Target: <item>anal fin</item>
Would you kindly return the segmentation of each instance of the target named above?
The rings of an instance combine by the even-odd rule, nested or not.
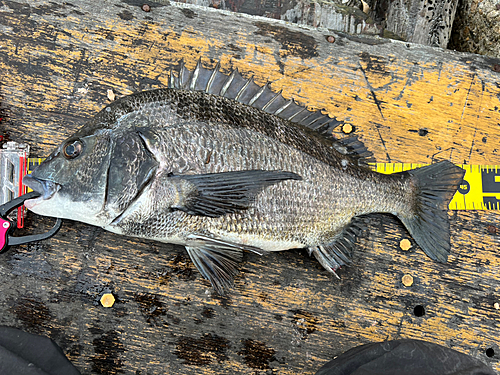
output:
[[[314,256],[326,270],[338,277],[335,271],[339,269],[340,267],[351,263],[352,252],[357,238],[363,230],[363,225],[364,221],[358,217],[352,220],[333,241],[326,244],[321,244],[316,246],[312,246],[307,249],[309,254]]]

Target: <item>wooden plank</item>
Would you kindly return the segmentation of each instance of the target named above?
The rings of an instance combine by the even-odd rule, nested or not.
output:
[[[449,1],[424,0],[404,1],[372,0],[359,1],[326,0],[328,1],[303,0],[260,1],[246,0],[235,1],[226,0],[176,0],[183,3],[207,6],[254,15],[269,17],[303,25],[326,28],[336,31],[353,34],[374,35],[397,39],[419,44],[447,48],[459,0]],[[483,33],[494,35],[497,30],[491,28],[478,34],[479,39]],[[462,33],[461,29],[458,34]]]
[[[225,298],[215,296],[180,247],[122,237],[82,224],[68,221],[52,240],[20,247],[0,256],[0,323],[51,335],[83,373],[106,374],[182,373],[187,374],[252,374],[257,373],[312,374],[324,363],[345,350],[363,343],[403,337],[420,338],[448,346],[485,360],[499,370],[499,310],[495,308],[500,290],[497,212],[451,212],[453,252],[447,264],[432,263],[415,245],[408,251],[401,250],[398,243],[409,235],[396,220],[388,216],[374,216],[356,249],[353,265],[340,271],[340,282],[332,277],[302,251],[289,251],[262,257],[247,253],[233,292]],[[151,4],[151,12],[142,12],[139,1],[0,1],[0,58],[2,103],[10,112],[10,121],[1,124],[0,134],[31,144],[34,156],[44,156],[108,102],[107,91],[112,90],[117,96],[166,85],[169,69],[183,59],[191,69],[199,58],[208,66],[220,60],[225,71],[236,67],[262,84],[269,80],[273,88],[313,108],[323,109],[343,123],[349,123],[379,161],[427,163],[446,158],[456,163],[499,164],[500,113],[498,74],[491,69],[498,60],[387,40],[356,37],[287,24],[276,21],[191,6]],[[39,231],[51,224],[52,220],[29,215],[26,230]],[[101,307],[98,300],[104,292],[112,292],[118,300],[112,308]],[[407,288],[401,281],[405,274],[413,276],[413,284]],[[425,307],[424,316],[414,316],[415,306]],[[496,351],[491,359],[484,354],[488,347]]]
[[[367,2],[371,9],[370,15],[376,22],[384,25],[387,31],[399,36],[405,40],[410,42],[439,47],[446,48],[451,34],[457,8],[459,1],[444,1],[420,0],[406,1],[368,0]]]
[[[271,1],[259,1],[243,0],[239,1],[209,0],[179,0],[183,3],[206,6],[224,10],[271,18],[299,24],[331,29],[336,31],[354,34],[377,35],[391,36],[401,39],[401,35],[397,35],[391,30],[404,29],[408,19],[418,17],[417,13],[411,17],[403,17],[398,21],[392,16],[390,22],[384,22],[385,28],[381,25],[387,16],[384,12],[388,10],[387,4],[379,4],[375,1],[371,6],[379,12],[373,13],[377,20],[377,24],[368,13],[368,4],[365,3],[366,14],[362,9],[364,5],[359,1],[353,1],[346,3],[340,0],[328,1],[291,0]],[[389,9],[393,9],[401,4],[390,5]],[[406,22],[402,27],[401,22]],[[402,12],[406,13],[406,9]]]

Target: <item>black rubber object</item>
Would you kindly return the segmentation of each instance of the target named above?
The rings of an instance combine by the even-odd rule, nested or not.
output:
[[[82,375],[71,363],[66,357],[61,349],[54,341],[47,337],[31,334],[12,327],[0,326],[0,374],[6,375]]]
[[[349,350],[320,368],[316,375],[447,375],[495,375],[494,371],[488,366],[476,358],[436,344],[418,340],[404,339],[363,345]]]

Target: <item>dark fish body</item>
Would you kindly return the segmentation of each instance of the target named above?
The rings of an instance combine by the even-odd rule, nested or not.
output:
[[[353,218],[376,212],[392,213],[400,218],[422,249],[433,259],[445,262],[450,249],[447,206],[463,177],[463,170],[446,161],[405,173],[385,175],[371,171],[356,154],[360,144],[349,140],[340,143],[319,134],[331,126],[331,119],[317,112],[311,112],[234,73],[229,78],[214,70],[205,70],[199,65],[193,73],[181,68],[179,78],[172,77],[170,88],[134,94],[120,99],[106,107],[80,130],[65,141],[25,181],[44,196],[27,203],[28,208],[39,214],[72,219],[99,226],[116,233],[184,245],[197,267],[219,292],[230,283],[243,250],[258,252],[305,248],[330,272],[347,263],[359,228]]]

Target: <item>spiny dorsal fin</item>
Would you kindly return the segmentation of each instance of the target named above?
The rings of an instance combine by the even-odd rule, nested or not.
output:
[[[175,77],[171,72],[168,88],[173,88],[200,91],[204,91],[208,93],[228,98],[278,116],[282,118],[302,125],[314,130],[318,130],[327,127],[330,131],[341,123],[334,118],[331,118],[327,115],[323,114],[319,111],[310,111],[306,107],[299,105],[293,100],[288,100],[283,97],[281,91],[276,93],[268,85],[260,86],[255,83],[252,77],[248,78],[244,78],[237,69],[232,71],[228,76],[219,71],[220,63],[213,69],[208,69],[204,68],[199,60],[196,67],[193,71],[188,70],[182,62]]]
[[[220,71],[220,62],[212,69],[203,68],[200,59],[193,71],[188,70],[182,61],[175,76],[171,70],[168,88],[202,91],[207,93],[224,97],[248,105],[279,117],[285,120],[301,125],[319,133],[334,141],[333,147],[338,151],[357,160],[359,164],[364,164],[371,160],[372,155],[356,137],[352,136],[342,139],[337,139],[332,133],[333,129],[343,123],[335,118],[324,114],[319,111],[312,111],[303,106],[298,104],[292,99],[285,99],[280,91],[275,93],[268,85],[260,86],[254,82],[253,77],[244,78],[237,69],[232,71],[228,76]]]

